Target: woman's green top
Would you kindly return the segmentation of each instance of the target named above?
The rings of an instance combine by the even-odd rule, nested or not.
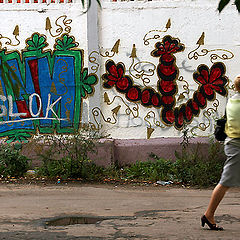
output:
[[[229,99],[227,103],[226,110],[227,122],[225,127],[225,131],[228,137],[226,140],[226,142],[230,142],[235,145],[236,143],[239,147],[240,139],[240,94],[239,92]]]

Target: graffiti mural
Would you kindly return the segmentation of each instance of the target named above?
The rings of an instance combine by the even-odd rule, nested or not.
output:
[[[54,50],[42,50],[47,46],[46,37],[38,33],[34,33],[30,38],[26,40],[26,48],[20,54],[18,51],[8,52],[3,48],[0,52],[0,106],[1,110],[0,115],[0,137],[8,137],[8,141],[24,141],[37,132],[42,133],[70,133],[79,128],[81,118],[82,106],[82,100],[95,91],[93,87],[97,82],[97,76],[93,74],[88,74],[88,69],[83,67],[83,55],[82,50],[78,49],[74,37],[64,34],[55,40]]]
[[[144,107],[153,107],[157,109],[161,109],[160,114],[161,122],[166,126],[174,126],[177,130],[181,130],[186,124],[190,124],[195,117],[199,116],[200,111],[206,107],[208,101],[214,101],[216,98],[216,93],[223,96],[227,95],[228,78],[224,75],[226,71],[225,66],[222,62],[215,62],[210,68],[206,65],[202,64],[198,66],[196,71],[193,74],[193,79],[198,85],[197,89],[194,92],[192,98],[189,98],[186,103],[177,106],[176,94],[178,93],[178,86],[176,81],[184,81],[187,83],[182,77],[179,77],[179,69],[176,63],[175,53],[184,51],[185,47],[179,40],[168,35],[162,38],[162,41],[156,43],[155,48],[151,53],[152,57],[160,58],[156,69],[158,80],[156,89],[146,86],[142,86],[135,84],[130,70],[130,75],[127,75],[124,63],[120,62],[116,63],[110,59],[105,64],[106,71],[102,76],[104,88],[109,89],[115,88],[120,93],[125,95],[125,97],[128,101],[140,104]],[[204,53],[205,55],[214,50],[209,51],[208,50]],[[183,93],[179,97],[184,98]],[[158,123],[159,127],[161,125],[159,121]],[[201,41],[198,46],[202,45]],[[186,91],[190,92],[186,87]],[[136,57],[135,54],[131,53]]]

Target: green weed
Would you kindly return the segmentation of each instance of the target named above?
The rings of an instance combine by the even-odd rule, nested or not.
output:
[[[74,179],[80,179],[88,181],[100,181],[112,179],[119,181],[149,181],[153,182],[162,181],[170,181],[187,185],[203,187],[214,185],[219,181],[225,159],[222,143],[211,140],[209,144],[208,153],[200,151],[200,145],[198,144],[193,148],[189,147],[190,138],[188,135],[188,129],[184,129],[181,145],[183,149],[179,152],[175,152],[175,156],[176,160],[164,159],[151,152],[148,161],[142,162],[138,161],[130,166],[111,166],[107,168],[96,165],[89,157],[89,153],[96,152],[98,140],[103,137],[96,132],[83,129],[80,131],[70,136],[60,135],[54,135],[38,139],[36,143],[38,147],[38,155],[43,165],[37,169],[37,174],[41,176],[45,176],[49,178]]]
[[[219,181],[224,163],[225,157],[222,144],[218,142],[211,141],[209,145],[208,154],[201,152],[199,148],[200,146],[198,143],[195,147],[191,149],[188,144],[184,145],[181,152],[175,152],[176,161],[168,160],[159,157],[154,154],[150,154],[150,158],[153,159],[145,162],[137,162],[129,166],[123,168],[123,174],[125,178],[130,179],[150,181],[171,181],[193,186],[206,187],[214,185]]]
[[[20,154],[20,149],[18,149],[14,148],[14,145],[7,144],[1,143],[0,146],[0,174],[4,177],[19,177],[23,176],[30,167],[30,162],[28,158],[27,157]]]
[[[37,169],[38,174],[52,178],[59,177],[64,179],[71,178],[79,178],[83,179],[92,180],[96,179],[103,170],[102,168],[98,166],[93,162],[89,158],[89,153],[93,153],[96,152],[96,144],[98,139],[103,138],[98,133],[98,132],[87,129],[81,129],[81,130],[71,135],[56,135],[48,136],[48,138],[43,137],[37,140],[38,148],[38,156],[42,162],[42,166]]]
[[[205,187],[212,185],[214,185],[219,181],[224,163],[225,160],[223,148],[223,145],[218,142],[210,142],[209,148],[208,150],[208,154],[200,152],[199,147],[199,143],[195,149],[184,148],[181,153],[175,151],[176,160],[174,164],[175,178],[179,181],[185,184],[194,185]]]
[[[124,168],[124,174],[127,179],[133,179],[155,181],[161,180],[163,181],[172,180],[173,176],[173,163],[169,160],[167,160],[160,158],[153,154],[149,156],[154,159],[154,161],[148,160],[150,161],[142,162],[136,162],[136,163]]]

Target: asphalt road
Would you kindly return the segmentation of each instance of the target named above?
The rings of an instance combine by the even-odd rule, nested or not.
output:
[[[222,239],[227,240],[240,239],[240,193],[239,189],[233,189],[229,191],[220,206],[216,214],[216,218],[218,222],[226,230],[219,232],[211,231],[200,226],[200,217],[204,211],[208,203],[211,193],[211,189],[205,190],[158,186],[154,187],[101,185],[86,185],[82,184],[72,185],[45,185],[41,186],[37,185],[21,184],[0,184],[0,205],[1,209],[0,224],[0,239],[13,240],[26,240],[79,239],[117,239],[119,240],[128,239]]]

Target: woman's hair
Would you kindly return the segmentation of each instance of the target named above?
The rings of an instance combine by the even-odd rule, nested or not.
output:
[[[237,75],[234,81],[234,84],[236,91],[240,92],[240,75]]]

